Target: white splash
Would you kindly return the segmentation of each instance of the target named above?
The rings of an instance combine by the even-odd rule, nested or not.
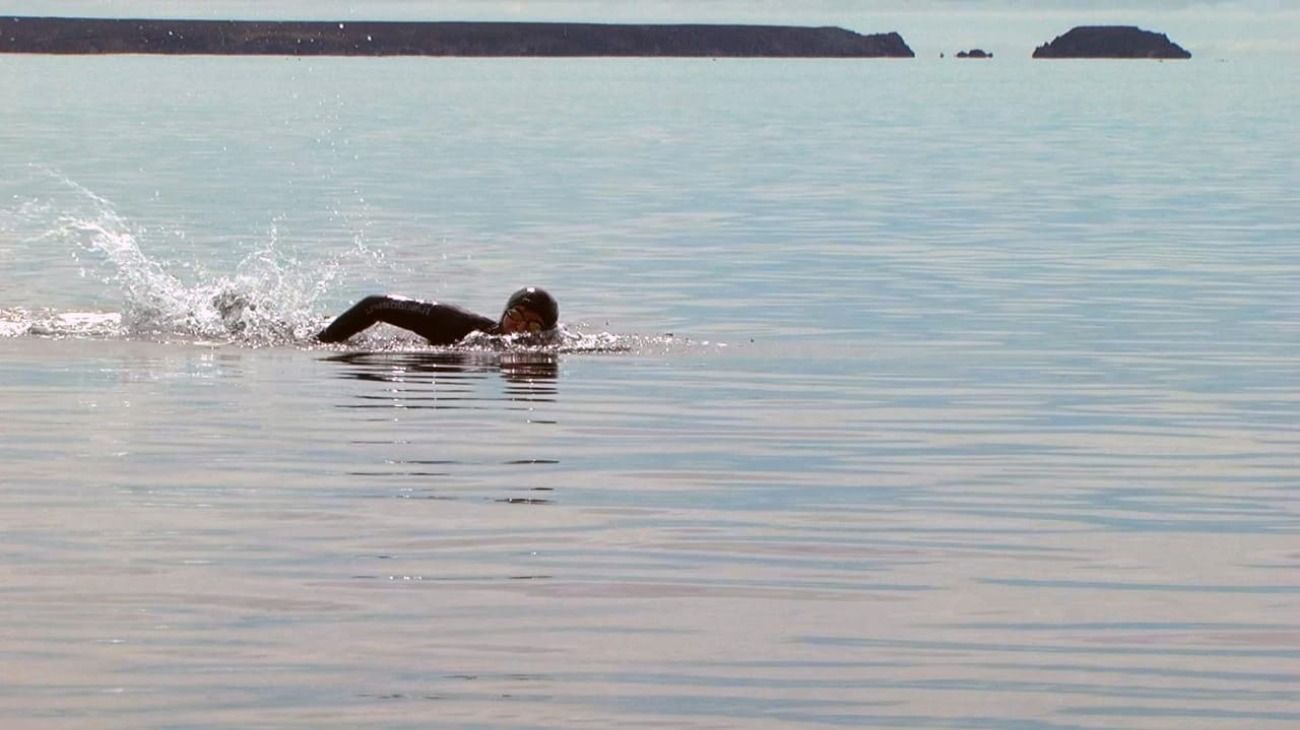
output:
[[[150,339],[215,341],[250,346],[305,344],[322,323],[314,307],[351,258],[380,258],[357,239],[353,248],[322,262],[307,264],[280,252],[275,229],[258,249],[245,256],[230,274],[211,274],[196,265],[171,267],[187,274],[188,282],[145,253],[140,244],[143,233],[118,214],[110,202],[71,180],[62,177],[60,182],[75,191],[83,205],[57,216],[53,226],[38,237],[51,245],[72,245],[72,254],[83,264],[83,271],[104,269],[108,282],[122,291],[121,313],[66,313],[11,310],[0,312],[0,336],[34,335],[57,336],[121,336]]]

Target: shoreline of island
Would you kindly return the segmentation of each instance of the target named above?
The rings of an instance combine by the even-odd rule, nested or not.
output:
[[[684,24],[670,25],[529,22],[297,21],[136,19],[0,16],[0,53],[339,56],[596,57],[871,58],[911,58],[915,55],[898,32],[863,35],[840,27]]]

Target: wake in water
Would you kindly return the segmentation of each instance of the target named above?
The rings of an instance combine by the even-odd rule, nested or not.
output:
[[[119,337],[125,334],[120,314],[99,312],[59,312],[51,310],[32,311],[21,308],[0,309],[0,337],[13,337],[25,335],[98,337]]]
[[[90,190],[54,172],[46,173],[74,195],[75,203],[58,213],[29,201],[14,211],[0,211],[11,219],[22,216],[42,230],[28,241],[46,249],[67,249],[82,266],[82,276],[95,269],[105,269],[106,283],[121,291],[121,311],[70,311],[0,306],[0,337],[32,336],[117,338],[227,344],[252,347],[279,346],[324,347],[313,338],[330,318],[318,312],[318,304],[347,267],[377,264],[383,256],[356,238],[352,248],[323,261],[303,262],[280,251],[274,229],[265,245],[244,257],[229,275],[212,275],[196,266],[180,267],[189,269],[191,284],[141,250],[143,232],[119,215],[111,203]],[[670,343],[672,339],[577,333],[562,326],[550,337],[472,335],[456,346],[457,350],[488,352],[529,350],[543,352],[627,352]],[[390,351],[428,348],[421,338],[382,326],[353,339],[346,347]],[[0,225],[0,234],[12,234],[11,227]]]
[[[313,346],[339,350],[357,350],[378,353],[434,349],[472,354],[490,355],[512,353],[622,353],[664,350],[689,343],[669,335],[654,336],[619,335],[610,333],[585,333],[572,330],[561,323],[554,332],[539,336],[534,334],[496,335],[474,332],[454,345],[433,348],[417,335],[383,325],[379,325],[340,344],[328,345],[310,342]]]

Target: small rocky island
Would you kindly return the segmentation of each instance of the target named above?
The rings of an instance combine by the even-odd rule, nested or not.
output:
[[[977,48],[966,51],[959,51],[956,55],[957,58],[964,58],[985,59],[992,58],[993,54]]]
[[[1032,58],[1109,58],[1132,59],[1187,59],[1191,57],[1190,53],[1169,39],[1165,34],[1148,31],[1131,26],[1082,26],[1074,28],[1050,42],[1035,49]]]
[[[789,57],[828,58],[914,57],[914,53],[897,32],[865,35],[837,27],[734,25],[649,25],[570,23],[465,22],[332,22],[69,18],[0,16],[0,53],[81,54],[165,54],[335,56],[503,56]]]

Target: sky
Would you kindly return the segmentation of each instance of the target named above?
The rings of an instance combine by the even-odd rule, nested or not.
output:
[[[36,15],[234,19],[411,20],[508,20],[668,23],[742,23],[840,26],[864,33],[899,31],[920,57],[977,47],[1014,57],[1027,57],[1033,48],[1078,25],[1109,24],[1134,25],[1164,33],[1199,58],[1227,58],[1243,55],[1287,55],[1300,59],[1300,0],[596,0],[0,0],[0,15]]]

